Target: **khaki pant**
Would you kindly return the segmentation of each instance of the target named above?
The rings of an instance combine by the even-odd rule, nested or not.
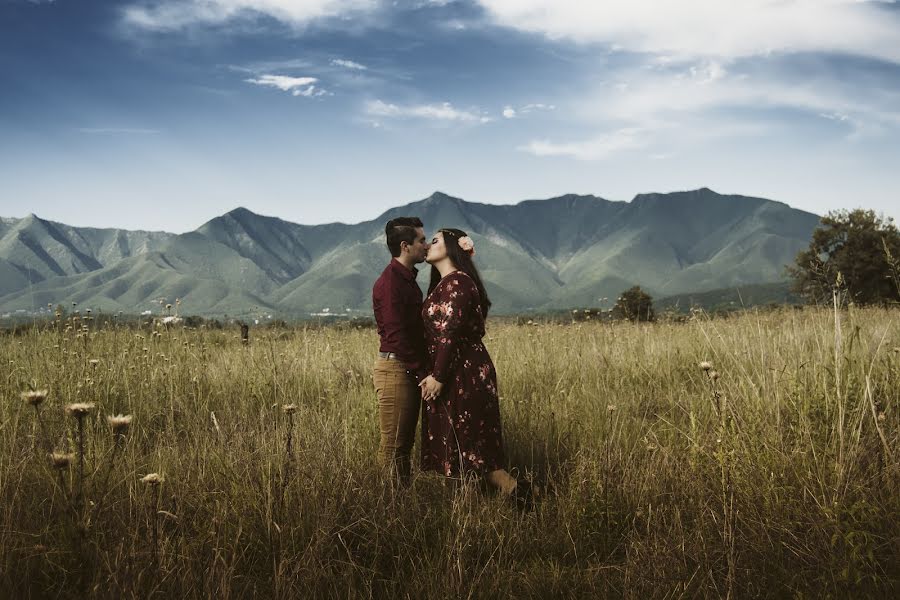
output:
[[[390,466],[393,474],[399,478],[402,483],[408,483],[410,475],[410,456],[413,445],[421,401],[419,388],[413,380],[406,372],[405,364],[399,360],[378,357],[375,362],[373,380],[377,398],[380,428],[379,463],[384,467]]]

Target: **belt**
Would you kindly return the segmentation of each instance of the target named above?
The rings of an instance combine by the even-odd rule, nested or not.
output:
[[[400,360],[399,356],[395,353],[391,352],[381,352],[381,350],[378,354],[380,358],[392,360]]]

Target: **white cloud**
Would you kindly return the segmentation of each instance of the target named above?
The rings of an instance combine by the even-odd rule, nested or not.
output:
[[[219,25],[238,19],[263,15],[295,27],[302,27],[315,20],[331,18],[343,18],[373,11],[380,5],[379,0],[153,0],[149,3],[128,6],[122,12],[126,23],[140,28],[160,31],[177,30],[198,24]]]
[[[331,61],[331,65],[343,67],[353,70],[367,70],[366,66],[351,60],[339,59],[334,59]]]
[[[440,121],[470,123],[486,123],[493,119],[475,110],[461,110],[454,107],[448,102],[437,104],[429,104],[401,106],[384,102],[380,100],[375,100],[367,103],[365,109],[367,114],[378,117],[393,118],[421,118]]]
[[[582,42],[596,42],[627,51],[672,55],[680,58],[717,57],[726,59],[776,53],[815,52],[836,52],[900,62],[900,14],[893,10],[887,10],[877,2],[858,0],[611,0],[588,2],[581,0],[477,0],[497,24],[525,31],[543,34],[553,39],[566,38]]]
[[[820,113],[820,116],[826,119],[839,122],[845,122],[849,120],[849,118],[847,115],[839,113]]]
[[[522,107],[518,112],[524,113],[528,113],[539,110],[554,110],[557,108],[553,105],[549,105],[540,103],[533,104],[528,104]]]
[[[312,77],[293,77],[287,76],[266,74],[257,79],[247,79],[245,81],[259,85],[273,87],[277,88],[283,91],[289,91],[299,87],[306,87],[317,82],[319,79]]]
[[[292,91],[292,96],[299,97],[317,97],[330,94],[327,91],[312,85],[302,89],[296,89]]]
[[[586,140],[573,142],[559,143],[546,140],[537,140],[517,149],[537,156],[565,156],[583,160],[601,160],[619,152],[643,147],[647,145],[646,132],[639,128],[623,128]]]
[[[800,76],[788,70],[783,72],[770,68],[760,71],[751,69],[727,71],[715,63],[661,69],[641,69],[621,74],[622,81],[608,82],[591,94],[595,99],[603,97],[603,102],[587,102],[582,108],[582,115],[601,120],[616,119],[632,122],[678,120],[679,116],[700,114],[721,109],[795,109],[814,114],[838,114],[858,119],[900,124],[900,92],[871,86],[858,85],[829,76],[806,74]]]
[[[673,149],[702,144],[715,139],[755,136],[791,135],[791,123],[785,115],[799,113],[832,121],[846,140],[856,142],[900,127],[900,90],[837,77],[826,71],[797,73],[796,68],[774,67],[771,60],[735,62],[727,69],[716,61],[682,62],[665,61],[623,71],[616,77],[578,95],[579,99],[568,104],[574,119],[587,129],[601,133],[578,140],[538,140],[518,148],[539,156],[567,156],[583,160],[602,160],[614,154],[635,148],[645,148],[654,156],[667,154]]]
[[[322,96],[328,93],[328,92],[316,86],[318,79],[314,77],[294,77],[279,75],[265,74],[257,78],[249,78],[244,81],[266,87],[273,87],[286,92],[291,92],[293,96],[312,97]]]
[[[530,103],[517,108],[509,105],[505,106],[502,113],[505,118],[510,119],[537,111],[546,111],[555,110],[556,106],[540,103]]]

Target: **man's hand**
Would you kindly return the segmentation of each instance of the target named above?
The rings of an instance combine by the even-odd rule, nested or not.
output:
[[[418,384],[421,390],[422,398],[425,400],[433,400],[439,396],[443,388],[443,384],[435,379],[433,375],[429,375]]]

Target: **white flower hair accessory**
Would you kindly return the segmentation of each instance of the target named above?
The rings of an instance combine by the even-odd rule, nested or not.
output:
[[[468,236],[463,236],[458,239],[458,244],[460,248],[472,256],[476,255],[475,254],[474,243],[472,239]]]

